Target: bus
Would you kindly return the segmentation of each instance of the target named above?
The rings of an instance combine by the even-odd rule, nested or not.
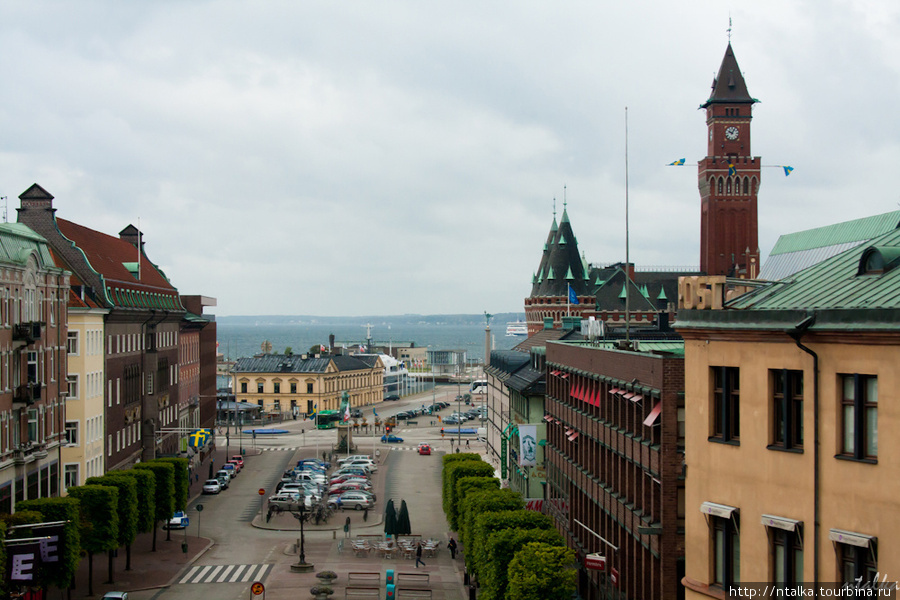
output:
[[[487,380],[476,380],[472,382],[469,390],[471,394],[487,394]]]
[[[342,422],[343,418],[341,411],[335,410],[322,410],[317,413],[316,418],[316,429],[334,429],[338,423]]]

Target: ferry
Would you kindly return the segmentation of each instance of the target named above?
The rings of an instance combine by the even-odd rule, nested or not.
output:
[[[506,336],[527,336],[528,332],[527,327],[527,323],[523,321],[518,321],[514,322],[507,323]]]

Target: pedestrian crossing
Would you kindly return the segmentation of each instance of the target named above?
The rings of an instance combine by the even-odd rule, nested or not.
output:
[[[180,584],[223,583],[237,583],[263,581],[271,570],[272,564],[246,564],[242,565],[208,565],[194,566],[177,582]]]

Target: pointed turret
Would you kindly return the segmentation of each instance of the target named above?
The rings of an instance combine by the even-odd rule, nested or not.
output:
[[[759,101],[750,96],[744,79],[737,62],[730,42],[729,42],[717,76],[714,80],[710,97],[700,108],[706,108],[712,104],[726,103],[731,104],[752,104]]]

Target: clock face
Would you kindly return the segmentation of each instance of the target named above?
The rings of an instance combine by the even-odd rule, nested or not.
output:
[[[739,131],[737,127],[732,126],[725,129],[725,136],[728,140],[733,141],[738,139],[739,135]]]

